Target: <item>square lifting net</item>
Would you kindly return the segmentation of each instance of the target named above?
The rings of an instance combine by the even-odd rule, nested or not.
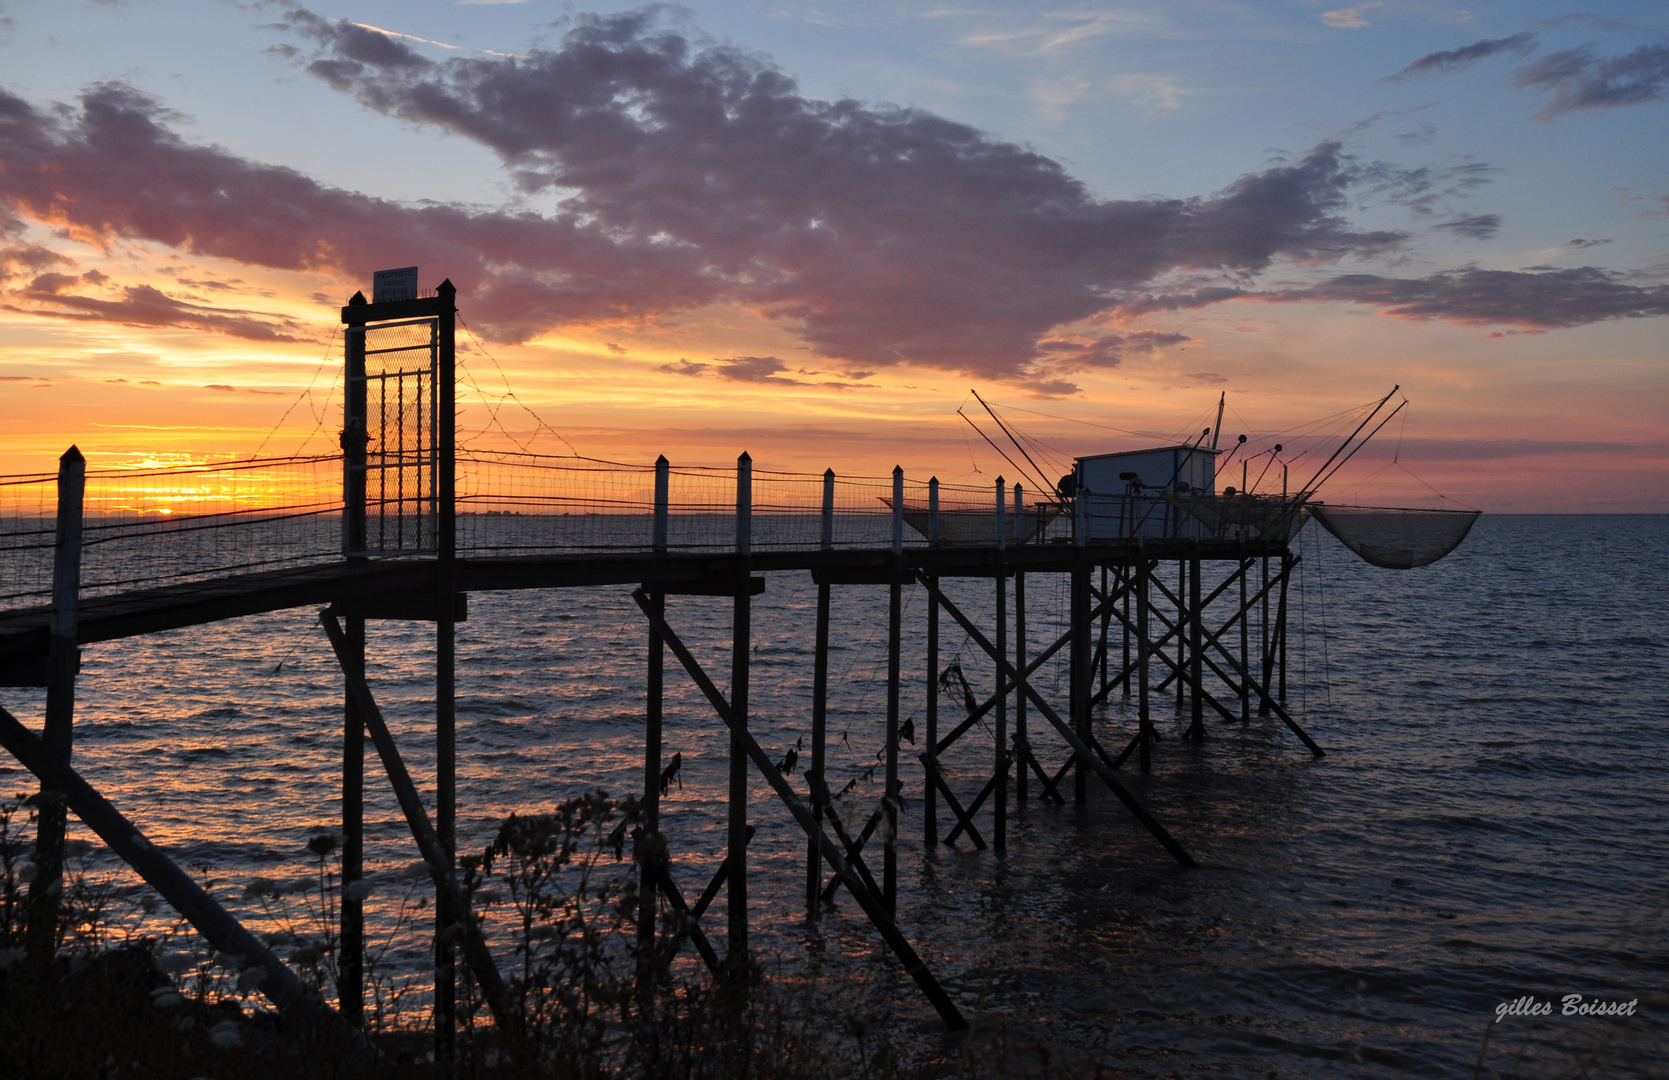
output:
[[[435,393],[438,382],[437,323],[430,318],[376,324],[348,331],[364,335],[364,377],[349,374],[350,394],[356,389],[351,383],[363,382],[367,439],[363,466],[350,460],[347,465],[351,491],[354,471],[362,472],[365,507],[365,553],[432,552],[438,548],[438,419]]]

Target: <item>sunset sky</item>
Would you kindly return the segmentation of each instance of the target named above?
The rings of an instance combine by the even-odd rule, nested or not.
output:
[[[95,465],[332,450],[341,421],[339,306],[379,268],[418,264],[424,289],[449,276],[460,289],[463,432],[473,443],[627,460],[719,465],[747,448],[760,468],[880,474],[901,463],[912,476],[985,483],[1007,467],[956,414],[974,389],[1065,456],[1197,436],[1227,392],[1224,434],[1265,446],[1401,388],[1410,405],[1337,480],[1339,500],[1513,511],[1669,512],[1669,9],[1662,4],[1368,2],[978,4],[741,2],[645,7],[526,3],[0,0],[0,472],[43,470],[73,441]]]

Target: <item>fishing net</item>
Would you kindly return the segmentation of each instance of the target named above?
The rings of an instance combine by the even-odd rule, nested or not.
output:
[[[1312,517],[1362,559],[1374,566],[1393,569],[1409,569],[1434,563],[1456,549],[1465,538],[1481,512],[1473,511],[1358,507],[1310,503],[1308,509]]]

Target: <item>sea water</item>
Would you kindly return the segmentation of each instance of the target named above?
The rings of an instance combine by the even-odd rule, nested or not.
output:
[[[1011,812],[1007,853],[922,843],[920,742],[928,683],[922,590],[905,590],[902,716],[915,722],[919,746],[903,746],[899,923],[966,1013],[1122,1075],[1431,1076],[1469,1073],[1489,1038],[1487,1061],[1555,1073],[1573,1045],[1610,1062],[1600,1074],[1627,1075],[1664,1044],[1669,827],[1669,518],[1484,516],[1457,553],[1413,572],[1371,569],[1314,527],[1303,533],[1291,591],[1288,708],[1328,754],[1316,760],[1275,717],[1228,723],[1207,709],[1207,742],[1189,743],[1171,691],[1153,695],[1161,741],[1147,775],[1126,763],[1121,778],[1201,864],[1182,870],[1092,776],[1086,804],[1032,802]],[[98,789],[257,930],[306,913],[248,892],[251,880],[297,882],[316,870],[306,839],[337,824],[342,682],[314,610],[300,609],[87,647],[79,681],[74,764]],[[479,850],[510,811],[538,811],[587,790],[641,791],[645,625],[627,587],[474,594],[458,634],[459,849]],[[749,851],[755,944],[773,965],[861,982],[898,1040],[928,1044],[938,1021],[849,900],[815,927],[803,922],[805,837],[757,774],[748,811],[759,832]],[[861,824],[881,792],[887,658],[885,586],[834,589],[828,773],[849,819]],[[669,655],[665,755],[681,754],[683,778],[663,803],[662,824],[685,895],[701,889],[723,856],[727,733]],[[753,602],[751,729],[772,755],[809,745],[815,587],[806,573],[778,573]],[[429,956],[416,847],[367,747],[368,916],[384,969],[419,985]],[[423,624],[371,623],[367,675],[421,789],[433,791],[433,634]],[[722,689],[730,685],[729,599],[669,597],[667,618]],[[1034,653],[1058,637],[1067,596],[1059,574],[1027,578],[1028,640]],[[991,728],[981,725],[945,757],[966,802],[991,771]],[[959,660],[982,698],[992,674],[958,627],[944,617],[939,667]],[[1120,748],[1135,728],[1133,709],[1116,690],[1095,721],[1103,743]],[[957,579],[946,592],[990,634],[993,583]],[[1040,758],[1064,762],[1067,750],[1033,709],[1028,718]],[[1064,711],[1064,649],[1032,681]],[[1581,1003],[1638,1001],[1634,1016],[1564,1015],[1571,994]],[[10,690],[5,706],[38,725],[41,692]],[[71,823],[81,866],[110,865],[89,833]],[[30,791],[28,775],[0,767],[0,791]],[[942,697],[942,730],[961,716],[957,698]],[[722,895],[709,927],[722,940]]]

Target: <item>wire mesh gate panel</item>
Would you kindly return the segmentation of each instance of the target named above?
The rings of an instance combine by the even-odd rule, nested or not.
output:
[[[363,382],[367,439],[363,466],[350,460],[347,470],[362,472],[365,507],[364,552],[424,552],[438,549],[438,412],[435,399],[438,382],[438,327],[433,317],[350,327],[348,333],[363,335],[364,375],[350,372],[349,382]]]

